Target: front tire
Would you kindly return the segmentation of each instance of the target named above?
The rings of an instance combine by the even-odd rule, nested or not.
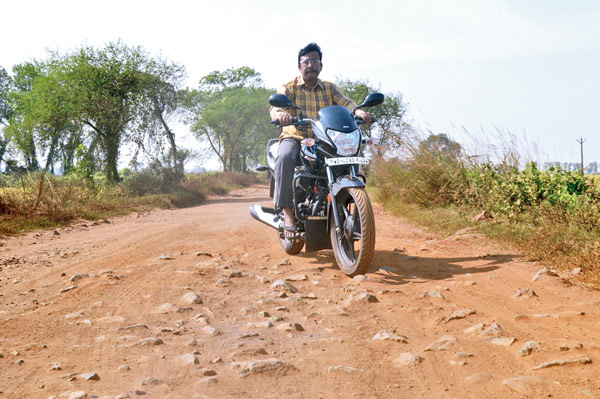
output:
[[[366,273],[374,256],[375,240],[375,224],[373,210],[368,195],[364,189],[354,188],[347,188],[340,192],[336,198],[342,230],[339,234],[336,230],[335,225],[331,225],[330,234],[331,242],[336,262],[342,271],[349,276],[361,275]]]

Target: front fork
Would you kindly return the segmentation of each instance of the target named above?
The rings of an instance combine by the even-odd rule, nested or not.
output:
[[[357,175],[355,165],[350,165],[350,172],[349,176],[353,179],[348,182],[350,184],[341,183],[341,188],[336,188],[334,185],[336,182],[332,171],[332,167],[328,165],[326,169],[328,180],[329,191],[331,195],[331,202],[336,232],[339,234],[343,231],[339,213],[339,209],[337,206],[337,202],[336,197],[342,187],[365,187],[364,183],[360,184],[353,182]]]
[[[337,206],[337,201],[335,197],[332,193],[333,186],[334,182],[334,178],[333,173],[330,166],[327,166],[326,169],[328,179],[328,183],[331,200],[333,214],[335,227],[336,231],[338,234],[342,231],[339,213],[339,210]]]

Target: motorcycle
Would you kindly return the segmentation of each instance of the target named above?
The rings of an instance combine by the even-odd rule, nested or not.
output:
[[[374,145],[375,139],[364,137],[358,125],[367,123],[355,114],[357,109],[380,105],[385,100],[382,93],[371,93],[351,111],[345,107],[337,105],[328,106],[319,111],[317,120],[302,117],[302,110],[282,94],[273,94],[268,101],[274,107],[300,109],[299,117],[293,119],[292,125],[311,125],[315,137],[302,139],[300,154],[301,163],[295,169],[292,186],[295,221],[294,237],[286,238],[283,227],[284,219],[282,210],[254,204],[250,206],[250,214],[257,220],[277,230],[280,243],[286,253],[293,255],[299,253],[305,246],[305,253],[332,248],[337,265],[348,276],[365,274],[374,256],[375,238],[375,223],[372,207],[366,190],[366,177],[359,172],[359,165],[368,165],[369,159],[360,156],[361,145]],[[267,166],[259,166],[255,170],[271,172],[270,197],[274,196],[274,168],[279,139],[271,139],[267,144]],[[279,120],[270,122],[279,125]]]

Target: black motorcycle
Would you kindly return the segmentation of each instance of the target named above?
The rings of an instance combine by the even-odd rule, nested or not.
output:
[[[287,254],[298,254],[304,246],[306,252],[332,248],[337,264],[344,273],[350,276],[365,274],[374,256],[375,238],[375,223],[371,203],[365,190],[366,177],[359,172],[359,165],[367,165],[370,160],[360,155],[361,145],[374,143],[373,139],[364,136],[358,126],[366,122],[355,114],[356,109],[380,105],[384,100],[384,94],[372,93],[367,96],[364,102],[351,111],[345,107],[336,105],[325,107],[319,111],[319,121],[303,118],[301,110],[298,118],[294,118],[293,125],[312,125],[315,138],[303,139],[300,154],[301,164],[296,167],[292,184],[295,220],[295,236],[286,239],[283,228],[284,222],[282,210],[265,207],[255,204],[250,206],[250,212],[253,217],[277,230],[280,243]],[[279,139],[271,139],[267,145],[267,166],[259,166],[256,171],[269,171],[271,176],[270,197],[274,195],[274,184],[273,171],[279,143]],[[273,107],[300,109],[283,94],[274,94],[268,100]],[[270,122],[279,125],[279,120]]]

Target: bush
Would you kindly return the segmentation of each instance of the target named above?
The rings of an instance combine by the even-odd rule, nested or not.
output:
[[[462,151],[439,151],[439,147],[424,144],[422,139],[407,140],[402,152],[398,152],[396,159],[376,160],[372,182],[380,201],[389,206],[398,201],[407,204],[414,204],[426,209],[458,207],[464,210],[463,214],[472,215],[486,209],[497,222],[484,226],[487,233],[519,245],[525,252],[533,257],[572,267],[574,263],[592,270],[600,266],[600,189],[596,180],[575,172],[566,171],[559,168],[541,171],[534,162],[527,163],[523,169],[519,168],[518,155],[511,152],[506,153],[500,163],[478,162],[479,157],[466,154]],[[473,223],[465,217],[463,226]]]
[[[125,170],[123,174],[124,178],[120,184],[108,184],[101,174],[90,178],[73,173],[65,177],[37,173],[29,174],[19,177],[0,175],[0,235],[13,234],[25,229],[55,226],[68,223],[79,218],[96,219],[119,214],[123,214],[136,210],[158,207],[166,208],[190,206],[200,204],[209,194],[223,194],[232,189],[257,183],[261,180],[255,175],[228,173],[217,173],[177,175],[167,170],[161,170],[134,172]]]

